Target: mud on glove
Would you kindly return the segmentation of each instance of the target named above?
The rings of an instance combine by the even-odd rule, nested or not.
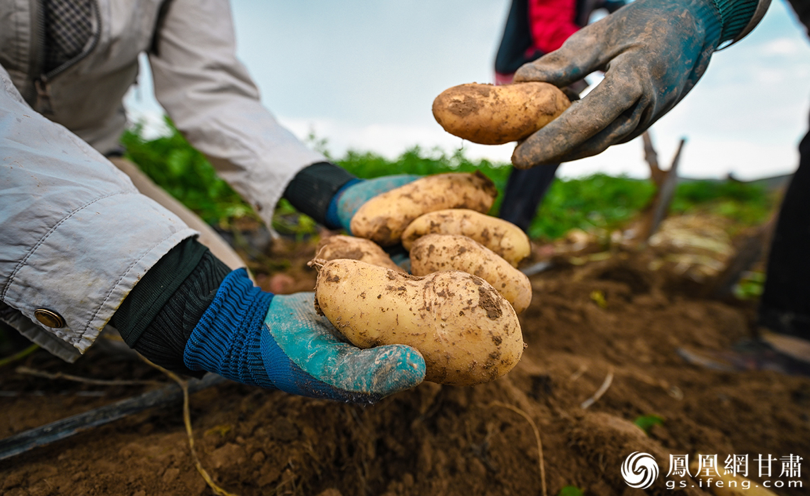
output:
[[[271,295],[254,286],[243,268],[229,274],[221,284],[212,302],[189,336],[183,356],[186,367],[193,371],[210,371],[239,382],[269,389],[279,389],[296,395],[350,402],[371,404],[385,396],[417,386],[424,378],[425,364],[421,355],[414,349],[403,345],[391,345],[362,350],[337,338],[335,329],[325,318],[315,314],[313,292],[290,295]]]
[[[598,70],[605,70],[605,79],[590,93],[572,106],[558,118],[528,138],[515,149],[511,160],[516,167],[523,168],[569,161],[598,154],[614,144],[627,142],[638,136],[675,106],[695,85],[705,71],[712,55],[722,42],[736,40],[747,33],[764,13],[770,0],[637,0],[610,15],[572,35],[560,49],[520,68],[515,75],[515,82],[540,81],[564,87]]]

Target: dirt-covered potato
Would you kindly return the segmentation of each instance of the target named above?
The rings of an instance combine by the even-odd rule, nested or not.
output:
[[[468,237],[459,235],[429,234],[418,239],[413,245],[410,251],[411,269],[414,276],[423,276],[440,271],[457,270],[480,277],[492,285],[506,300],[510,302],[517,313],[523,312],[530,304],[532,297],[532,288],[528,277],[513,267],[505,260],[479,243]]]
[[[401,272],[406,272],[394,263],[389,256],[382,248],[375,243],[366,239],[349,236],[339,235],[327,237],[321,240],[317,246],[315,258],[325,260],[348,259],[361,261]]]
[[[336,260],[323,263],[317,260],[312,263],[319,271],[315,292],[316,305],[321,313],[353,344],[361,348],[390,344],[404,344],[416,348],[426,360],[426,380],[450,385],[470,385],[491,381],[511,370],[520,359],[524,346],[518,318],[511,305],[486,281],[470,274],[455,271],[439,272],[421,278],[353,260]]]
[[[570,102],[563,92],[551,84],[538,82],[526,82],[500,86],[473,83],[456,86],[443,91],[433,102],[433,114],[438,123],[448,132],[454,135],[479,144],[496,145],[520,140],[526,138],[556,118],[570,106]]]
[[[426,213],[444,209],[461,208],[484,212],[489,211],[497,195],[497,191],[492,181],[479,172],[474,173],[446,173],[424,177],[403,186],[374,197],[363,205],[352,218],[350,227],[353,235],[369,239],[381,245],[386,246],[398,243],[405,228],[416,218]]]
[[[455,234],[469,237],[493,251],[514,266],[530,254],[531,248],[528,236],[518,227],[506,221],[470,210],[462,209],[452,209],[433,212],[423,215],[412,222],[402,235],[402,243],[405,248],[410,250],[416,240],[421,237],[428,234]]]

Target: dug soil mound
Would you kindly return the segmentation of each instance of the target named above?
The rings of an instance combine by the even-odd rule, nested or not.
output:
[[[717,454],[721,464],[728,454],[749,455],[749,476],[757,480],[756,456],[810,455],[810,380],[769,372],[727,373],[687,366],[676,349],[719,350],[750,334],[755,307],[752,303],[726,303],[698,298],[693,286],[679,284],[676,277],[652,264],[644,255],[622,253],[582,266],[563,266],[531,277],[535,299],[520,319],[528,347],[518,367],[498,381],[474,387],[449,387],[428,383],[369,407],[338,404],[228,383],[192,395],[191,412],[200,459],[220,486],[240,495],[542,495],[538,446],[529,417],[540,430],[547,494],[556,495],[564,486],[576,486],[591,495],[643,494],[624,483],[619,466],[631,452],[652,453],[664,471],[647,494],[705,494],[699,486],[670,491],[664,484],[669,454]],[[0,491],[7,495],[103,495],[212,494],[192,465],[179,404],[150,410],[0,462]],[[97,386],[19,374],[14,365],[1,368],[0,433],[3,437],[142,392],[156,386]],[[167,380],[148,365],[95,349],[72,366],[39,351],[19,364],[38,370],[107,379]],[[315,281],[301,262],[290,269],[290,287],[299,290]],[[664,419],[646,435],[631,422],[651,414]],[[584,410],[582,404],[594,396],[609,376],[613,378],[603,395]],[[808,494],[806,489],[778,489],[779,494]],[[773,481],[781,471],[781,462],[773,462]],[[810,488],[806,469],[798,480]]]

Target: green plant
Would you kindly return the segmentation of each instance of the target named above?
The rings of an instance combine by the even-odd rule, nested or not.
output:
[[[227,225],[229,220],[246,216],[259,219],[252,208],[225,181],[218,177],[214,169],[202,153],[193,148],[167,118],[166,122],[172,131],[171,135],[149,140],[142,137],[142,125],[136,125],[133,129],[125,131],[121,138],[121,142],[126,148],[126,156],[135,163],[153,181],[210,224]]]
[[[702,211],[722,216],[733,220],[745,226],[757,225],[767,220],[774,205],[774,197],[761,185],[731,181],[715,181],[703,180],[684,182],[678,185],[671,207],[671,212],[677,214],[691,213]]]
[[[348,151],[344,157],[336,160],[336,163],[359,178],[368,179],[395,174],[428,175],[449,172],[471,172],[480,171],[492,180],[500,193],[492,208],[492,213],[497,212],[503,199],[503,194],[509,174],[509,168],[504,164],[496,164],[485,159],[473,160],[466,157],[461,149],[449,154],[439,149],[425,150],[418,146],[414,146],[392,161],[372,152],[361,152],[353,150]]]
[[[632,179],[624,177],[612,177],[602,174],[597,174],[586,178],[554,181],[529,228],[529,235],[533,238],[556,239],[575,227],[587,231],[595,228],[610,229],[616,228],[629,220],[647,204],[654,193],[654,185],[649,181]]]
[[[557,494],[557,496],[584,496],[584,492],[579,488],[575,486],[569,485],[562,488]]]
[[[299,240],[306,236],[310,236],[316,234],[318,230],[316,221],[308,216],[300,213],[285,199],[281,199],[278,204],[274,213],[273,220],[273,227],[278,233],[294,236]]]
[[[154,181],[209,223],[227,227],[240,217],[259,219],[253,209],[220,177],[202,154],[192,147],[167,119],[172,134],[154,139],[144,139],[142,126],[138,125],[121,136],[129,157]],[[650,181],[597,174],[589,177],[554,181],[529,228],[530,238],[553,240],[576,228],[584,230],[609,230],[619,228],[635,216],[651,199],[655,189]],[[425,175],[446,172],[469,172],[480,171],[492,179],[500,193],[490,213],[497,215],[510,172],[509,165],[486,160],[468,158],[461,149],[451,153],[436,149],[410,148],[397,158],[390,160],[374,152],[350,150],[343,157],[335,158],[329,154],[328,141],[311,133],[306,140],[310,145],[356,176],[365,179],[394,174],[410,174]],[[759,224],[767,218],[774,204],[774,197],[758,185],[726,181],[689,181],[678,185],[671,209],[676,214],[707,212],[732,219],[739,228]],[[317,227],[312,219],[299,213],[283,199],[276,208],[273,227],[280,232],[298,237],[315,233]]]
[[[750,271],[744,273],[738,282],[734,286],[732,291],[736,298],[743,300],[751,299],[761,296],[764,290],[764,285],[766,277],[765,273],[758,271]]]
[[[645,433],[649,434],[651,428],[656,425],[663,425],[665,420],[664,418],[660,416],[655,414],[647,415],[640,416],[635,419],[633,423],[643,430]]]

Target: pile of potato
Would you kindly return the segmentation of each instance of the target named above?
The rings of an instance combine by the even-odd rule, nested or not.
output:
[[[517,315],[528,307],[532,294],[528,278],[514,267],[531,252],[528,237],[517,227],[505,221],[485,215],[492,205],[497,192],[490,180],[481,174],[451,173],[426,177],[374,198],[363,206],[352,219],[351,230],[358,237],[336,236],[326,238],[319,244],[313,264],[319,271],[314,298],[317,308],[352,344],[364,348],[388,344],[407,344],[419,350],[427,364],[426,380],[450,385],[470,385],[490,381],[505,374],[517,364],[525,347]],[[394,263],[381,247],[398,243],[409,249],[412,274],[408,274]],[[476,188],[462,187],[472,183]]]
[[[427,364],[426,380],[447,384],[467,385],[490,381],[510,371],[520,359],[524,346],[517,315],[528,307],[533,296],[528,278],[514,267],[531,252],[528,238],[517,226],[486,215],[498,192],[484,175],[456,173],[426,177],[376,197],[364,204],[352,218],[350,229],[356,237],[336,236],[323,240],[312,263],[319,270],[315,304],[323,315],[354,345],[364,348],[387,344],[407,344],[419,350]],[[498,87],[473,83],[453,87],[440,94],[433,103],[433,116],[447,132],[480,144],[501,144],[525,139],[569,109],[570,102],[560,89],[545,83],[522,83]],[[410,252],[410,274],[398,267],[380,247],[400,243]]]

